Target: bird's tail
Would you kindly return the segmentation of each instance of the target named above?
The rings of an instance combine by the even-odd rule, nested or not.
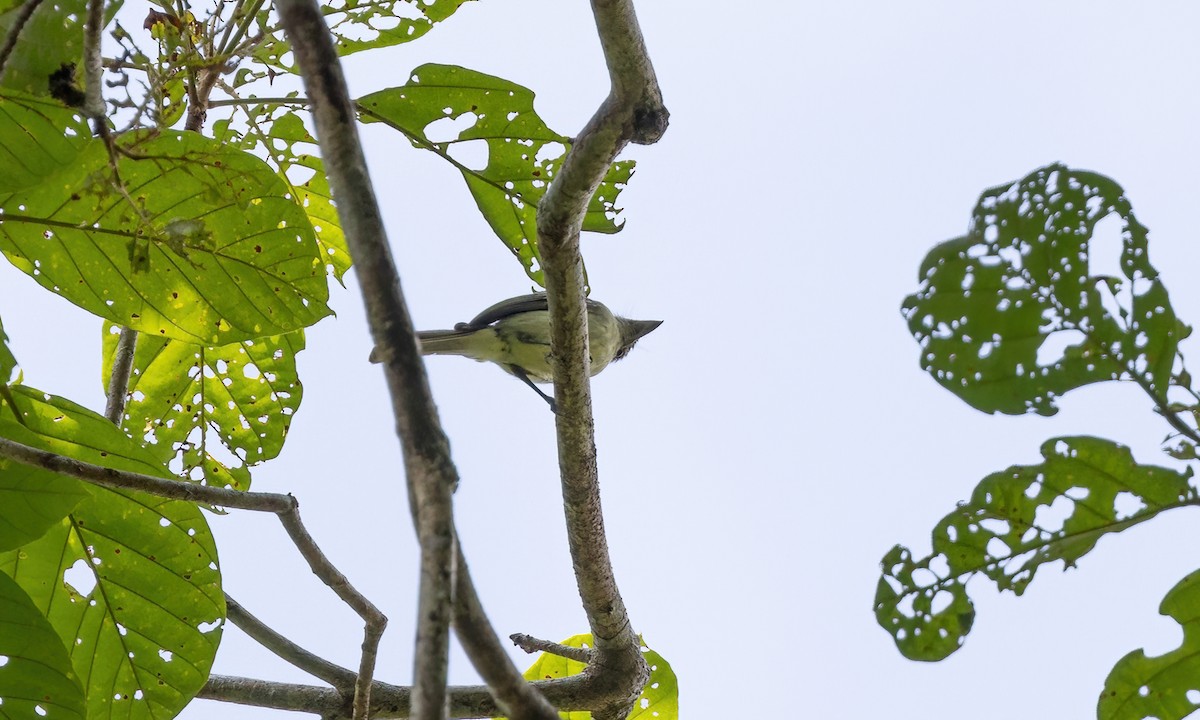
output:
[[[460,355],[474,357],[484,352],[489,344],[489,338],[484,335],[494,336],[494,332],[489,328],[474,329],[423,331],[417,333],[423,355],[441,354],[446,355]]]
[[[422,331],[417,333],[422,355],[459,355],[482,361],[493,360],[503,352],[503,345],[493,328],[485,326],[481,328],[470,328],[464,324],[461,328],[452,330]],[[382,362],[377,351],[373,349],[368,360],[374,363]]]

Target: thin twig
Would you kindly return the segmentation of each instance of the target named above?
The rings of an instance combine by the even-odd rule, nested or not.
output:
[[[330,662],[299,646],[274,630],[250,613],[230,596],[226,594],[227,617],[232,623],[265,648],[287,662],[345,692],[354,687],[356,676],[355,672]]]
[[[280,513],[279,518],[292,541],[308,563],[310,568],[335,594],[355,611],[364,621],[364,637],[359,671],[354,686],[354,718],[366,719],[370,700],[370,689],[374,679],[374,672],[379,642],[387,623],[387,618],[378,608],[356,589],[322,552],[301,522],[297,503],[289,512]]]
[[[122,326],[114,358],[107,391],[107,400],[105,417],[119,427],[123,422],[128,393],[128,387],[132,370],[138,336],[138,331]]]
[[[13,18],[12,23],[0,49],[0,79],[3,79],[8,60],[19,41],[21,33],[31,17],[43,0],[26,0]]]
[[[202,485],[103,467],[28,446],[0,437],[0,457],[66,475],[92,484],[117,490],[135,490],[166,498],[260,512],[287,513],[295,506],[295,499],[290,495],[272,493],[248,492]]]
[[[588,648],[583,648],[568,646],[563,644],[535,638],[526,634],[518,633],[510,635],[510,639],[518,647],[527,653],[542,652],[569,659],[586,664],[592,660],[592,651]]]
[[[313,117],[332,193],[337,200],[341,224],[356,267],[375,346],[380,348],[403,454],[411,504],[421,548],[421,575],[419,588],[413,707],[413,716],[422,720],[441,718],[444,712],[450,618],[453,599],[455,553],[451,498],[458,476],[449,455],[449,444],[440,425],[389,246],[358,135],[354,110],[331,36],[315,0],[282,0],[277,6],[281,22],[291,43],[313,110]]]

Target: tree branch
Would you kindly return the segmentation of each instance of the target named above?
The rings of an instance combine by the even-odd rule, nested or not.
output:
[[[282,659],[346,693],[355,686],[356,674],[352,671],[335,664],[304,649],[271,628],[249,612],[226,593],[227,618],[236,626],[261,645]]]
[[[84,50],[85,96],[83,112],[97,123],[102,123],[106,112],[102,91],[102,76],[103,68],[100,50],[102,29],[104,24],[104,0],[88,0],[86,21],[84,31]]]
[[[127,400],[129,382],[131,375],[138,335],[138,331],[125,327],[121,327],[107,391],[107,399],[105,417],[111,422],[120,427],[122,423]]]
[[[605,537],[599,491],[590,390],[588,342],[579,236],[587,206],[612,162],[629,142],[654,143],[666,129],[668,115],[636,19],[631,0],[593,0],[592,6],[610,75],[611,92],[577,138],[540,204],[537,221],[551,318],[560,470],[569,542],[579,591],[595,642],[597,671],[613,675],[613,692],[594,712],[596,718],[625,717],[650,675],[615,581]]]
[[[263,512],[284,513],[291,510],[296,502],[292,495],[243,491],[207,486],[103,467],[28,446],[0,437],[0,456],[23,464],[56,472],[93,484],[117,490],[135,490],[166,498],[197,503],[206,503],[223,507]]]
[[[587,648],[574,647],[540,639],[522,633],[510,634],[510,640],[518,647],[527,653],[542,652],[577,661],[585,664],[590,663],[593,657],[592,651]]]
[[[470,576],[468,565],[460,549],[457,556],[456,601],[454,607],[454,625],[461,644],[471,658],[475,667],[496,697],[499,708],[505,716],[521,720],[530,719],[556,720],[559,716],[555,708],[546,697],[527,681],[513,663],[487,618]]]
[[[355,684],[353,715],[355,719],[365,720],[370,706],[370,692],[373,681],[379,642],[388,620],[378,608],[356,589],[322,552],[301,521],[297,503],[289,510],[278,515],[286,531],[312,570],[336,595],[353,609],[364,621],[364,636],[358,674]]]
[[[344,696],[334,689],[240,677],[210,675],[209,680],[196,697],[200,698],[296,712],[317,713],[326,718],[347,718],[351,712]],[[503,713],[487,686],[454,686],[448,688],[448,718],[481,718],[496,717]],[[581,710],[594,700],[595,694],[581,675],[568,678],[536,681],[529,685],[565,710]],[[411,718],[411,689],[377,682],[372,689],[371,718]]]
[[[316,129],[333,197],[337,199],[339,218],[356,267],[375,347],[380,348],[405,462],[410,500],[421,548],[421,574],[418,605],[414,692],[414,718],[441,719],[444,707],[456,545],[453,529],[451,497],[458,475],[449,455],[449,445],[438,419],[422,362],[357,133],[355,114],[332,40],[315,0],[281,0],[277,6],[282,24],[292,45],[312,107]]]

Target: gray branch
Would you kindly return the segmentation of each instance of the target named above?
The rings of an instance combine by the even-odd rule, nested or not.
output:
[[[196,698],[214,700],[288,711],[319,714],[326,718],[350,718],[351,709],[345,697],[336,690],[314,686],[218,675],[211,676]],[[499,716],[504,712],[494,699],[488,686],[452,686],[447,689],[449,718],[487,718]],[[529,685],[565,711],[585,709],[596,695],[581,675],[568,678],[533,682]],[[371,718],[411,718],[411,688],[390,685],[376,682],[372,688]]]
[[[538,209],[539,240],[551,316],[560,471],[569,543],[580,594],[595,642],[595,672],[608,674],[612,691],[593,711],[598,720],[626,717],[650,674],[617,586],[607,548],[599,490],[590,389],[583,274],[578,240],[587,206],[612,162],[629,142],[653,143],[665,132],[668,115],[630,0],[592,0],[592,5],[611,80],[611,92],[574,142],[559,174],[554,178]]]
[[[136,347],[138,332],[127,327],[122,327],[113,361],[112,369],[107,390],[107,400],[105,416],[109,421],[120,427],[123,421]]]
[[[98,124],[103,122],[106,111],[102,93],[102,77],[101,36],[104,23],[104,0],[88,0],[86,21],[84,31],[84,55],[83,59],[85,79],[85,99],[83,109],[84,113]]]
[[[421,575],[419,593],[413,706],[413,717],[432,720],[441,718],[445,703],[449,632],[453,601],[455,550],[451,497],[458,476],[449,454],[449,445],[438,418],[369,175],[357,131],[355,113],[330,34],[315,0],[281,0],[277,8],[304,80],[329,181],[357,273],[375,346],[380,349],[403,453],[410,500],[421,550]]]
[[[593,657],[592,651],[587,648],[569,646],[554,642],[540,639],[522,633],[510,634],[510,640],[518,647],[527,653],[542,652],[577,661],[586,664],[590,663]]]
[[[339,689],[348,693],[355,685],[356,677],[354,672],[322,658],[296,644],[268,626],[248,611],[226,593],[227,618],[236,626],[257,642],[280,658]]]
[[[92,484],[117,490],[135,490],[166,498],[246,510],[277,513],[288,513],[295,505],[295,499],[290,495],[272,493],[250,492],[207,486],[103,467],[28,446],[0,437],[0,457],[63,474]]]

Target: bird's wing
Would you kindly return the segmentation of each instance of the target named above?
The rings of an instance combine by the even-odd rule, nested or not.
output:
[[[484,310],[468,323],[460,324],[459,329],[478,329],[508,317],[525,312],[548,310],[547,296],[544,292],[540,292],[507,299],[497,303]]]

